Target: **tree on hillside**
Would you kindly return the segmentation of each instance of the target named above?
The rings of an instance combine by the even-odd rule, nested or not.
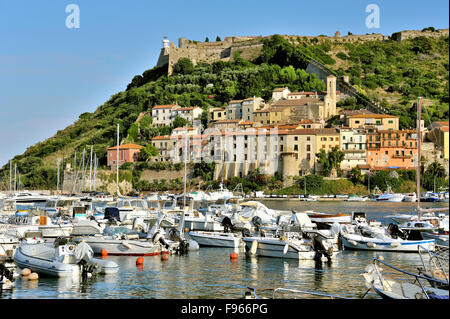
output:
[[[148,144],[140,151],[139,156],[139,160],[143,161],[147,161],[153,157],[159,155],[159,153],[158,149],[151,144]]]
[[[352,183],[356,185],[356,184],[360,183],[361,185],[363,182],[363,177],[361,171],[361,170],[356,167],[353,167],[350,172],[349,177],[349,178],[352,182]]]
[[[138,141],[139,137],[139,128],[137,123],[133,123],[130,127],[127,132],[127,140],[131,142],[135,142]]]
[[[216,38],[216,41],[221,41],[221,39],[218,35]]]
[[[340,164],[344,160],[345,154],[344,152],[340,150],[338,146],[334,146],[328,153],[322,148],[319,153],[316,154],[316,156],[320,165],[321,174],[326,177],[331,175],[331,174],[334,169],[336,175],[340,176],[341,174]]]
[[[206,36],[205,42],[209,42],[209,38],[207,37]]]
[[[173,74],[179,74],[186,75],[192,73],[194,69],[194,66],[192,62],[189,58],[182,58],[178,60],[178,62],[174,65],[173,70]]]
[[[176,116],[172,123],[173,124],[173,128],[183,127],[191,125],[189,124],[191,123],[187,120],[179,116]]]
[[[449,187],[445,180],[446,174],[445,168],[439,162],[435,161],[428,166],[425,170],[423,175],[422,186],[427,190],[437,190],[441,187]]]

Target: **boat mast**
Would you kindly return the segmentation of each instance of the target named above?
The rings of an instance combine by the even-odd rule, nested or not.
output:
[[[186,173],[187,149],[187,137],[186,139],[187,131],[187,127],[184,129],[186,129],[184,137],[185,141],[183,142],[185,142],[184,167],[184,185],[183,202],[183,215],[184,217],[184,212],[186,205]]]
[[[97,163],[97,159],[98,161],[96,154],[94,154],[94,164],[93,181],[93,189],[95,193],[96,190],[96,177]]]
[[[418,98],[417,117],[417,137],[418,141],[417,148],[418,146],[417,155],[418,160],[417,163],[417,179],[416,177],[417,185],[417,202],[418,218],[420,221],[420,180],[421,158],[421,101],[421,97]]]
[[[62,173],[61,186],[61,190],[60,194],[62,195],[63,191],[64,177],[64,155],[63,153],[62,162]]]
[[[92,168],[93,152],[93,145],[91,145],[90,159],[90,163],[89,178],[89,191],[92,191]]]
[[[119,188],[119,164],[120,166],[119,159],[119,124],[117,124],[117,147],[116,152],[117,150],[117,154],[116,159],[117,157],[116,163],[116,180],[117,194],[119,197],[121,196]]]
[[[76,161],[76,156],[77,154],[75,150],[74,159],[74,164],[73,166],[75,171],[74,172],[74,181],[72,189],[72,192],[70,193],[74,194],[77,180],[78,176],[78,171],[76,165],[77,164]]]
[[[58,157],[57,162],[57,185],[56,190],[58,193],[59,189],[60,173],[60,160]]]
[[[14,169],[14,192],[16,192],[16,181],[17,169],[17,165],[15,162]]]
[[[10,159],[10,170],[9,174],[10,172],[9,187],[10,193],[12,193],[12,159]]]

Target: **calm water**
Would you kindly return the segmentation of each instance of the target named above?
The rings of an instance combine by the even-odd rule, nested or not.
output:
[[[245,257],[244,250],[240,251],[238,261],[231,261],[229,257],[233,250],[217,248],[200,248],[199,252],[191,252],[186,256],[170,256],[169,261],[162,261],[159,256],[147,256],[142,267],[136,267],[136,257],[126,257],[108,256],[107,258],[118,263],[120,268],[117,275],[102,276],[82,282],[72,279],[40,278],[38,282],[33,282],[17,279],[14,290],[0,292],[0,297],[4,299],[12,298],[41,299],[67,298],[80,299],[99,298],[103,299],[154,298],[160,299],[242,298],[247,286],[266,287],[281,287],[329,293],[347,297],[356,298],[367,290],[362,274],[366,266],[371,262],[373,257],[383,255],[386,261],[400,267],[414,272],[421,263],[418,254],[356,251],[344,251],[330,264],[323,263],[317,264],[313,261],[301,261],[262,257]],[[338,212],[365,211],[369,219],[375,219],[387,222],[383,217],[393,213],[412,213],[415,205],[411,203],[383,203],[369,202],[365,203],[337,202],[295,202],[287,201],[267,201],[263,203],[270,207],[278,209],[316,210],[322,212]],[[447,203],[423,203],[423,207],[446,207]],[[365,298],[379,298],[375,293],[369,293]]]

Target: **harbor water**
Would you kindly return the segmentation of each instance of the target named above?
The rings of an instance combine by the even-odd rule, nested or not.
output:
[[[242,247],[236,260],[229,259],[233,249],[201,247],[198,251],[190,252],[184,256],[171,255],[168,260],[163,260],[158,256],[144,257],[144,264],[136,267],[136,257],[109,256],[105,258],[115,261],[120,266],[119,271],[116,275],[99,276],[82,281],[72,278],[63,279],[40,277],[38,281],[29,281],[18,278],[13,289],[0,291],[0,299],[53,299],[57,298],[82,299],[200,299],[231,299],[242,298],[248,286],[254,287],[273,288],[279,287],[332,294],[349,298],[360,298],[367,289],[362,273],[367,265],[371,263],[374,257],[383,256],[385,261],[400,268],[414,272],[421,263],[419,255],[415,253],[370,252],[345,250],[331,263],[317,263],[313,261],[302,261],[263,257],[246,257]],[[368,219],[375,219],[387,224],[391,221],[385,216],[400,213],[413,214],[417,203],[339,202],[335,201],[325,202],[302,202],[286,199],[284,200],[261,200],[267,207],[282,210],[312,210],[324,213],[348,213],[354,211],[366,212]],[[422,203],[422,207],[448,207],[448,203]],[[365,298],[380,298],[375,293],[369,292]],[[316,298],[311,296],[303,296],[309,298]]]

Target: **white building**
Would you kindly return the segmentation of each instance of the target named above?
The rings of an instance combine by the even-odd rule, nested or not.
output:
[[[175,117],[179,116],[190,122],[192,124],[194,120],[200,120],[202,113],[202,108],[198,107],[176,107],[172,109],[172,122]]]
[[[152,109],[153,126],[170,126],[172,123],[172,110],[177,107],[179,107],[179,106],[175,104],[170,104],[172,105],[155,105]]]
[[[346,128],[340,128],[340,142],[341,150],[345,153],[345,157],[341,164],[341,170],[350,170],[358,165],[366,165],[367,163],[366,133],[364,129]]]

